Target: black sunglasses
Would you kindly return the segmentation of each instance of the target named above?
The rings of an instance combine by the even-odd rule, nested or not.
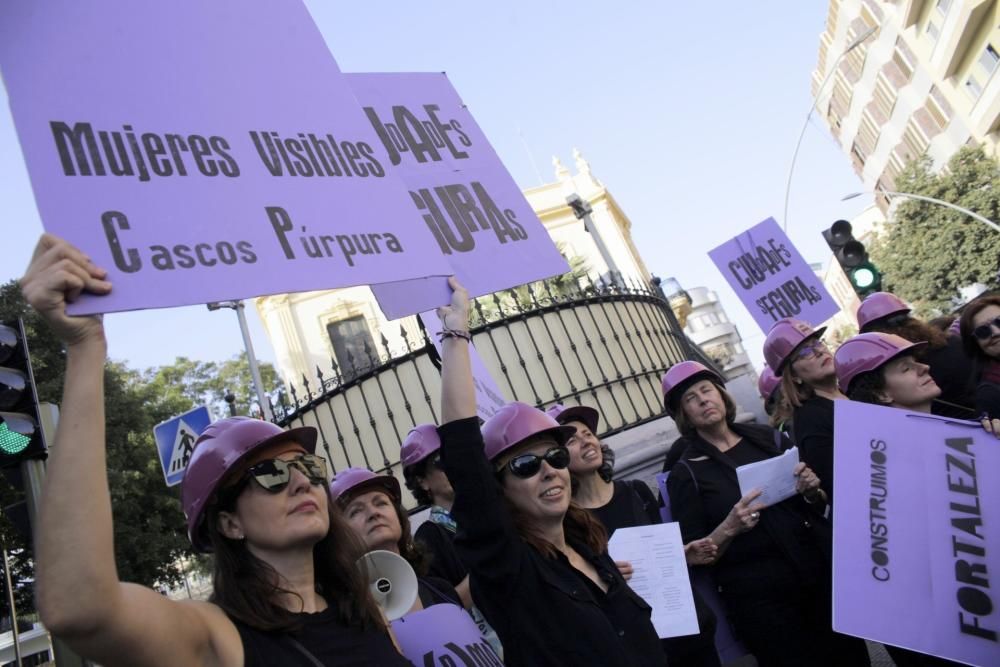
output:
[[[522,454],[511,459],[500,471],[509,470],[516,478],[527,479],[533,477],[540,471],[543,459],[551,467],[557,469],[564,469],[569,465],[570,457],[569,450],[561,446],[549,448],[543,455],[529,454]]]
[[[995,326],[1000,331],[1000,316],[991,321],[976,327],[972,331],[973,335],[978,339],[984,341],[989,339],[992,335],[992,330]]]
[[[292,459],[286,460],[276,458],[259,462],[251,466],[245,471],[238,484],[233,487],[235,492],[241,489],[251,478],[263,489],[272,493],[277,493],[286,487],[291,478],[291,472],[293,468],[297,469],[306,476],[311,483],[318,485],[328,483],[327,467],[326,460],[322,457],[310,454],[303,454]]]

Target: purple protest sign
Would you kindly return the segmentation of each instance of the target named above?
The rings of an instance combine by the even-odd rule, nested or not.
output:
[[[834,514],[833,624],[837,631],[983,667],[1000,663],[1000,444],[977,424],[848,401],[836,401],[834,474],[836,503]]]
[[[568,265],[447,78],[443,73],[376,74],[347,74],[358,101],[381,140],[376,154],[407,187],[409,198],[422,215],[427,236],[432,239],[438,255],[446,258],[454,273],[473,297],[566,272]],[[373,286],[373,292],[388,319],[432,309],[449,301],[447,282],[439,278]]]
[[[476,395],[476,403],[477,413],[484,421],[489,419],[508,402],[494,379],[485,365],[474,345],[470,345],[470,359],[474,388]],[[441,344],[436,335],[443,327],[435,311],[427,311],[419,315],[429,335],[439,354],[441,354]]]
[[[709,252],[711,258],[763,331],[767,333],[778,319],[793,317],[818,325],[839,311],[839,306],[825,288],[820,279],[811,269],[773,218],[769,218]]]
[[[178,0],[170,3],[50,0],[0,3],[0,68],[44,227],[80,247],[109,272],[115,288],[110,296],[82,298],[72,309],[77,313],[161,307],[447,274],[451,271],[402,183],[394,179],[379,140],[300,0],[272,0],[265,2]]]
[[[469,614],[456,604],[437,604],[420,611],[408,614],[392,623],[393,632],[403,655],[415,665],[476,665],[484,667],[499,666],[503,664],[481,633]]]

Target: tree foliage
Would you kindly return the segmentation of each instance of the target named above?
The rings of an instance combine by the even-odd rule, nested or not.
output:
[[[877,238],[871,248],[872,259],[884,274],[883,287],[915,305],[918,314],[926,318],[953,310],[952,299],[958,296],[959,288],[977,282],[995,286],[1000,260],[1000,233],[960,212],[935,204],[908,199],[902,202],[895,211],[894,219]],[[931,160],[926,156],[910,162],[897,179],[895,187],[899,191],[932,197],[967,208],[991,220],[1000,220],[1000,166],[979,147],[967,147],[958,150],[941,173],[933,173]]]
[[[181,556],[193,556],[187,538],[178,487],[166,488],[152,432],[156,424],[207,402],[219,417],[229,413],[223,397],[231,390],[235,395],[238,414],[248,414],[255,399],[245,353],[220,363],[198,361],[180,357],[171,365],[140,371],[111,360],[105,366],[105,393],[108,477],[114,520],[115,557],[120,579],[150,586],[176,586],[184,577],[177,565]],[[0,286],[0,320],[23,317],[40,401],[58,404],[61,400],[66,352],[39,315],[26,305],[15,280]],[[5,515],[0,515],[0,537],[10,550],[20,616],[32,611],[33,566],[29,541]],[[24,498],[20,490],[0,476],[0,503],[4,507]],[[260,365],[266,388],[278,385],[276,372],[270,364]],[[0,609],[7,607],[0,598]]]

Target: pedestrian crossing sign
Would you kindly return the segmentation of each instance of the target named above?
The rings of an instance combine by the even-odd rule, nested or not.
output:
[[[200,433],[212,422],[208,407],[200,406],[183,414],[154,426],[154,436],[166,484],[170,487],[181,482],[193,451],[195,443]]]

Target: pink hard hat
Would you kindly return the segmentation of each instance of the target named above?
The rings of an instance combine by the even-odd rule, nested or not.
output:
[[[839,389],[847,395],[851,384],[858,376],[875,370],[895,358],[926,345],[924,342],[913,343],[897,335],[875,332],[860,334],[844,342],[837,350],[834,357]]]
[[[857,312],[858,327],[861,332],[865,332],[868,325],[878,320],[897,314],[910,312],[911,308],[897,296],[888,292],[875,292],[866,297],[862,302]]]
[[[593,408],[585,406],[573,406],[568,408],[560,404],[556,404],[549,407],[545,412],[560,424],[564,425],[572,421],[577,421],[585,424],[590,431],[596,435],[597,429],[599,422],[599,414],[597,410]]]
[[[329,486],[332,500],[344,504],[352,496],[364,491],[377,490],[385,491],[392,499],[398,502],[401,498],[400,484],[393,475],[378,475],[365,468],[353,467],[337,472]]]
[[[409,431],[401,446],[401,463],[404,468],[414,465],[422,461],[441,448],[441,441],[435,424],[419,424]]]
[[[246,417],[231,417],[211,423],[198,437],[182,482],[181,495],[182,505],[187,522],[188,536],[195,549],[204,552],[209,552],[211,548],[204,524],[205,510],[221,484],[231,471],[255,450],[283,440],[288,440],[298,443],[310,454],[315,452],[317,433],[314,427],[303,427],[286,430],[270,422]]]
[[[725,381],[718,374],[699,362],[687,360],[676,364],[670,367],[662,379],[662,389],[665,407],[672,414],[676,408],[676,401],[685,390],[699,380],[708,379],[724,387]]]
[[[493,462],[499,455],[524,441],[532,436],[546,434],[552,435],[560,445],[564,445],[569,438],[575,434],[575,428],[561,425],[553,417],[525,403],[515,401],[505,405],[484,423],[482,428],[486,457]]]
[[[797,348],[804,342],[810,339],[821,337],[826,330],[826,326],[814,329],[805,321],[789,318],[785,318],[776,322],[772,327],[765,340],[763,351],[766,363],[773,370],[776,375],[781,375],[785,364]]]
[[[765,366],[758,379],[758,388],[761,398],[766,401],[771,400],[781,383],[781,378],[777,377],[769,366]]]

